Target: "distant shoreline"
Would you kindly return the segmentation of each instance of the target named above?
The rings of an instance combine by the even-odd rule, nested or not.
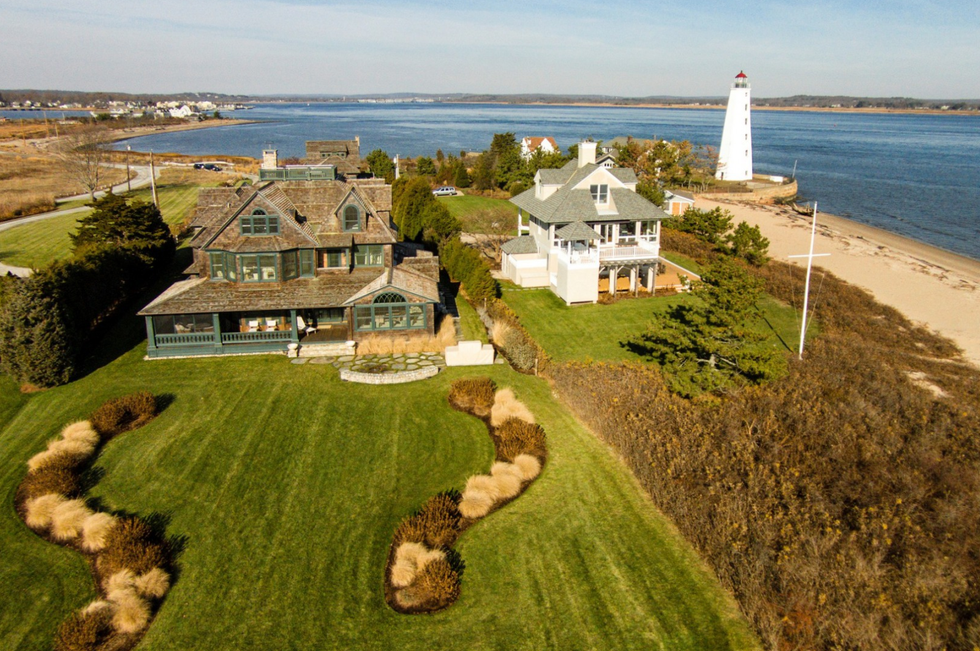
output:
[[[667,104],[645,103],[628,104],[605,102],[516,102],[494,101],[449,101],[448,104],[484,104],[510,106],[550,106],[561,107],[566,106],[579,107],[628,108],[677,109],[692,110],[703,109],[710,110],[726,110],[726,105],[690,104]],[[938,109],[903,109],[873,108],[788,107],[762,106],[752,105],[752,110],[761,111],[781,111],[827,113],[882,114],[937,115],[960,116],[980,116],[980,109],[974,110],[966,110],[946,111]]]

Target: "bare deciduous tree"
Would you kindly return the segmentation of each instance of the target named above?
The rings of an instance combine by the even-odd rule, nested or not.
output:
[[[111,140],[108,128],[101,126],[91,126],[74,132],[67,136],[59,143],[57,155],[65,170],[66,174],[84,187],[90,193],[90,198],[94,200],[94,193],[98,189],[105,162],[108,157]]]

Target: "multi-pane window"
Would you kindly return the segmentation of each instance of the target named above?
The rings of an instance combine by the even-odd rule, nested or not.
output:
[[[262,209],[256,209],[249,215],[243,215],[239,218],[240,232],[243,235],[279,235],[280,231],[279,226],[278,216],[266,214]]]
[[[303,249],[299,251],[300,275],[303,277],[313,277],[315,274],[315,251],[312,249]]]
[[[356,245],[354,252],[354,265],[357,267],[371,267],[384,265],[384,247],[381,245]]]
[[[181,315],[165,315],[153,317],[153,328],[155,334],[178,334],[201,333],[213,333],[215,329],[212,314],[183,314]]]
[[[259,254],[255,255],[238,255],[241,266],[242,282],[269,282],[277,280],[277,254]]]
[[[355,326],[358,331],[421,329],[426,327],[426,306],[422,304],[415,304],[407,303],[404,297],[397,293],[387,292],[376,297],[371,305],[357,306],[355,310]]]
[[[284,280],[290,280],[296,278],[299,272],[299,268],[298,251],[288,251],[281,254],[283,271],[282,271]]]
[[[360,212],[357,206],[353,205],[347,205],[343,211],[343,231],[357,231],[361,230],[360,223]]]
[[[348,257],[348,249],[329,249],[322,252],[322,266],[326,268],[346,268],[349,266]]]
[[[225,254],[222,252],[209,252],[210,268],[210,277],[213,279],[225,279]]]
[[[594,184],[590,186],[590,191],[593,201],[598,204],[604,204],[608,203],[608,184]]]

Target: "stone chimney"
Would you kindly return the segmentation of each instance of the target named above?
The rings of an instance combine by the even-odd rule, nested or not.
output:
[[[578,169],[588,164],[596,164],[596,159],[597,143],[593,141],[584,141],[579,144],[578,151]]]
[[[261,165],[261,169],[273,170],[278,168],[278,153],[276,149],[263,150],[263,160]]]

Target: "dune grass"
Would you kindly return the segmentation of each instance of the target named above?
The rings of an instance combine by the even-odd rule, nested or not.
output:
[[[441,649],[584,649],[588,648],[755,649],[759,647],[744,620],[684,540],[650,503],[622,464],[554,400],[546,382],[510,371],[506,366],[449,369],[425,382],[384,387],[342,383],[330,365],[292,365],[279,356],[214,359],[143,361],[145,344],[139,344],[72,384],[23,398],[0,378],[0,491],[8,507],[0,511],[0,649],[49,649],[58,623],[96,597],[87,568],[80,555],[44,542],[29,532],[9,507],[28,460],[68,423],[81,419],[107,399],[145,389],[165,398],[169,404],[154,422],[109,442],[96,464],[105,473],[90,494],[106,509],[164,516],[169,535],[183,538],[178,578],[139,648],[146,650],[202,648]],[[489,471],[495,454],[482,421],[451,409],[445,400],[452,380],[484,375],[514,390],[548,432],[549,460],[540,478],[522,497],[469,529],[456,546],[466,563],[460,600],[444,612],[423,616],[396,615],[384,602],[383,573],[391,537],[400,520],[440,490],[464,487],[467,477]],[[139,331],[132,322],[121,332]]]

